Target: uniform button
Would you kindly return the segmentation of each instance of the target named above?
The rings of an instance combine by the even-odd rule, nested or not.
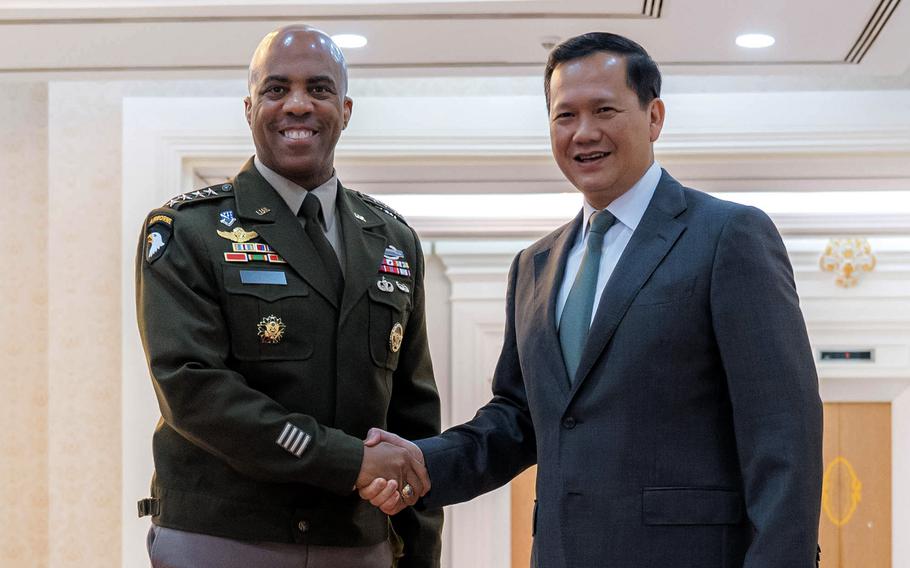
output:
[[[300,520],[302,521],[299,521],[297,526],[300,532],[304,533],[308,531],[309,527],[308,522],[304,520]]]
[[[563,426],[567,429],[573,429],[576,425],[576,420],[572,417],[568,417],[563,420]]]

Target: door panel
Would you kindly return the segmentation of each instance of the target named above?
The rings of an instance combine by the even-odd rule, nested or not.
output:
[[[823,566],[837,568],[891,568],[891,404],[871,403],[825,403],[824,471],[823,496],[819,531]]]

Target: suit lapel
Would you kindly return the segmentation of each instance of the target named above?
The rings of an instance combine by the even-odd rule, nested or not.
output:
[[[555,239],[551,247],[540,251],[534,257],[534,298],[531,312],[534,322],[530,329],[536,329],[541,342],[539,352],[543,354],[556,354],[556,356],[545,356],[537,361],[547,367],[544,376],[551,376],[564,396],[569,393],[569,379],[562,356],[556,323],[556,299],[564,277],[566,260],[574,242],[582,219],[581,211],[573,221],[565,225],[560,233]]]
[[[603,351],[638,292],[673,246],[687,226],[675,218],[687,208],[681,186],[665,170],[650,203],[621,256],[603,292],[578,368],[578,376],[571,394],[577,392]]]
[[[319,256],[300,224],[296,216],[281,197],[259,173],[251,158],[233,181],[235,188],[235,198],[238,217],[253,222],[252,228],[309,284],[321,295],[325,297],[333,306],[338,307],[337,297]]]
[[[339,321],[343,321],[355,304],[371,285],[375,285],[379,269],[387,243],[387,237],[371,229],[384,226],[385,222],[368,206],[355,198],[339,183],[338,192],[339,214],[341,219],[345,257],[345,286]]]

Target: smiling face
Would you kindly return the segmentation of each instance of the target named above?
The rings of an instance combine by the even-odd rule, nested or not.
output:
[[[250,126],[258,158],[265,166],[307,189],[313,189],[330,178],[333,172],[334,150],[342,131],[347,125],[352,109],[352,101],[346,96],[347,80],[343,57],[330,38],[318,30],[297,26],[281,29],[266,37],[257,49],[250,66],[249,88],[251,93],[244,101],[247,121]]]
[[[664,118],[664,104],[658,97],[642,108],[637,95],[627,84],[625,58],[607,51],[593,54],[561,63],[555,68],[550,83],[550,124],[551,148],[556,162],[569,181],[582,192],[593,207],[601,209],[631,188],[644,174],[653,162],[653,143],[660,135]]]

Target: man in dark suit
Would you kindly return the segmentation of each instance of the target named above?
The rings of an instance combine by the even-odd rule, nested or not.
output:
[[[149,214],[143,226],[136,267],[139,326],[162,416],[152,441],[156,468],[151,498],[140,501],[140,515],[153,515],[148,547],[153,567],[184,568],[318,567],[388,568],[402,551],[399,567],[432,568],[439,565],[441,512],[409,511],[392,519],[360,499],[354,489],[380,476],[395,479],[411,504],[428,488],[425,470],[402,449],[389,444],[365,448],[362,441],[370,427],[380,426],[409,437],[427,437],[439,433],[439,404],[427,344],[423,289],[424,261],[416,234],[400,217],[379,202],[340,185],[333,169],[334,149],[352,111],[343,56],[328,36],[311,28],[293,25],[267,35],[251,62],[246,112],[257,154],[227,183],[180,195]]]
[[[533,564],[541,568],[679,568],[690,567],[807,568],[815,565],[821,482],[822,413],[814,364],[786,250],[771,220],[757,209],[719,200],[679,184],[655,162],[652,148],[661,131],[665,113],[658,67],[638,44],[614,34],[590,33],[568,40],[551,51],[545,80],[553,155],[564,174],[584,195],[584,206],[575,219],[522,251],[513,262],[509,278],[504,344],[493,381],[493,399],[469,422],[412,445],[396,436],[372,430],[368,444],[381,440],[396,443],[425,458],[433,487],[421,504],[432,508],[464,501],[503,485],[531,464],[538,463]],[[393,482],[376,481],[360,493],[390,513],[402,507]]]

